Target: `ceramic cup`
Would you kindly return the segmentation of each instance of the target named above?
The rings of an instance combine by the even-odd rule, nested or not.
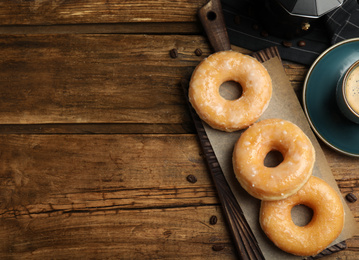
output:
[[[337,104],[343,115],[353,122],[359,124],[359,60],[352,64],[346,72],[341,78],[338,82],[336,93]]]

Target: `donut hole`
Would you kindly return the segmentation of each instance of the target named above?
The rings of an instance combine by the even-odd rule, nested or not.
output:
[[[313,211],[311,208],[303,204],[299,204],[299,205],[294,206],[291,211],[291,216],[294,224],[298,226],[305,226],[309,224],[313,217],[314,212]]]
[[[264,166],[268,167],[273,168],[279,165],[284,159],[284,158],[281,152],[277,150],[270,150],[272,151],[268,152],[264,159]]]
[[[223,83],[222,83],[219,88],[219,93],[221,97],[227,100],[234,100],[239,99],[242,95],[243,90],[241,85],[237,82],[233,81],[227,81]]]

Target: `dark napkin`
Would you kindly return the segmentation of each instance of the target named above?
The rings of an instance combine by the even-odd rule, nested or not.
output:
[[[307,65],[311,65],[321,53],[334,44],[343,40],[351,38],[359,37],[359,5],[357,0],[346,0],[341,6],[320,18],[320,22],[318,22],[311,32],[303,36],[289,40],[280,38],[276,36],[265,34],[258,13],[258,8],[263,5],[263,0],[222,0],[222,6],[228,33],[231,44],[248,49],[252,51],[258,51],[273,46],[277,47],[282,59],[291,61]],[[304,42],[306,46],[299,45]]]
[[[343,40],[356,37],[359,37],[359,1],[355,0],[347,0],[341,7],[333,11],[324,17],[326,24],[328,30],[331,36],[331,44],[334,44]]]

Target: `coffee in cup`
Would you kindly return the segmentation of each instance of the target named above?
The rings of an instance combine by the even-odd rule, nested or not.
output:
[[[359,124],[359,61],[353,63],[347,71],[339,81],[338,83],[336,96],[337,98],[337,103],[339,107],[344,116],[345,116],[350,120],[354,122]]]

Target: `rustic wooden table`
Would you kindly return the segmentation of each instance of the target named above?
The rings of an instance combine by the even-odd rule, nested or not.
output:
[[[122,1],[108,0],[88,1],[34,0],[20,1],[0,1],[0,234],[0,259],[103,259],[113,258],[136,259],[202,259],[236,259],[236,253],[214,185],[208,173],[180,83],[183,78],[189,78],[196,65],[212,52],[196,14],[206,0],[189,1],[145,0]],[[350,192],[359,195],[359,160],[339,154],[322,144],[323,149],[343,196]],[[300,95],[308,67],[283,61],[284,68],[296,92]],[[326,258],[331,259],[358,259],[359,236],[346,241],[349,248]],[[359,209],[359,202],[348,204],[358,219]],[[195,175],[197,182],[189,182],[187,175]],[[216,225],[210,223],[211,216],[217,216]],[[176,55],[169,55],[172,48],[177,51]]]

